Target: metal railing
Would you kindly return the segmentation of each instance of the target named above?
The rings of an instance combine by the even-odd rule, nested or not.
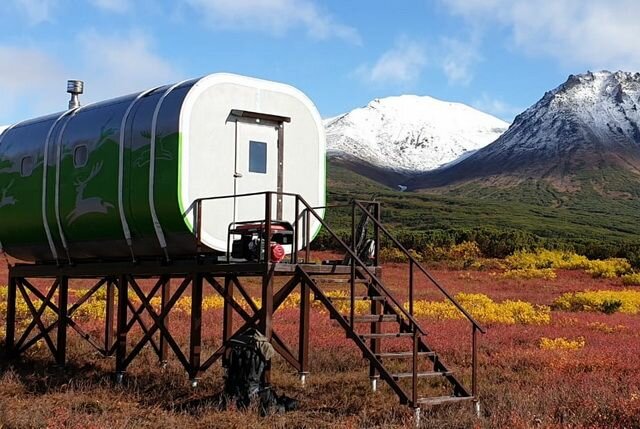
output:
[[[195,229],[198,254],[202,251],[202,208],[204,202],[232,198],[243,198],[265,195],[264,219],[255,220],[264,226],[265,251],[263,261],[267,270],[272,261],[270,255],[273,203],[273,196],[294,198],[293,235],[293,243],[290,261],[294,263],[302,263],[306,264],[310,263],[311,223],[313,217],[339,245],[346,253],[350,267],[350,325],[354,327],[355,307],[355,287],[357,276],[368,276],[376,291],[390,301],[396,312],[408,321],[410,332],[414,333],[412,354],[413,354],[412,402],[417,405],[417,363],[419,343],[418,334],[426,334],[414,317],[414,306],[416,270],[428,279],[456,309],[460,311],[471,325],[472,371],[472,394],[475,398],[477,394],[478,350],[478,332],[487,332],[475,319],[426,269],[391,233],[381,222],[379,202],[354,200],[349,204],[339,204],[313,207],[300,195],[291,193],[266,191],[236,195],[200,198],[194,201]],[[408,310],[401,304],[357,253],[357,241],[356,219],[359,213],[373,223],[373,239],[375,243],[375,249],[373,257],[373,266],[379,266],[379,259],[381,236],[393,243],[407,259],[409,264],[408,291]],[[318,212],[336,208],[351,208],[351,241],[350,245],[335,232]],[[300,250],[304,254],[300,260]]]
[[[471,340],[472,358],[472,395],[477,396],[477,371],[478,365],[477,354],[478,344],[477,335],[478,331],[484,334],[486,331],[475,319],[423,266],[387,229],[380,221],[380,213],[378,205],[374,214],[372,214],[365,204],[370,205],[372,202],[365,202],[354,200],[353,205],[358,207],[362,213],[370,219],[374,224],[376,228],[374,234],[376,242],[380,242],[380,232],[398,248],[405,255],[409,262],[409,298],[408,302],[409,306],[409,315],[414,316],[415,267],[445,296],[447,300],[453,304],[455,308],[461,312],[470,323],[472,328]],[[414,359],[415,361],[417,351],[414,347]],[[416,382],[416,374],[414,370],[414,387]]]

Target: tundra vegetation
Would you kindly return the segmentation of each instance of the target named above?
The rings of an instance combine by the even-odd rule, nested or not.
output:
[[[518,251],[503,259],[486,258],[475,241],[414,252],[470,312],[489,329],[480,339],[480,389],[483,415],[476,419],[468,403],[425,409],[422,427],[443,428],[617,427],[640,428],[640,289],[633,280],[639,276],[628,261],[621,259],[591,259],[573,252],[544,250]],[[319,303],[312,302],[311,372],[306,388],[301,387],[296,374],[278,357],[274,362],[273,381],[277,391],[301,400],[299,411],[260,418],[256,410],[218,410],[215,396],[223,387],[222,370],[218,364],[204,374],[198,388],[192,389],[174,358],[163,370],[149,347],[131,364],[122,387],[112,384],[113,359],[100,356],[73,332],[69,336],[69,366],[63,370],[55,368],[43,342],[16,361],[0,360],[0,423],[9,428],[236,427],[328,428],[333,427],[405,427],[411,424],[411,413],[382,382],[378,393],[370,392],[367,366],[359,353]],[[418,283],[414,312],[428,333],[427,340],[443,359],[466,383],[470,382],[468,324],[457,310],[426,284]],[[204,299],[205,355],[219,347],[223,300],[210,289]],[[407,301],[407,265],[390,247],[384,250],[384,281],[401,300]],[[293,293],[276,314],[275,330],[293,345],[297,338],[300,294]],[[104,326],[105,294],[99,291],[73,317],[90,334],[99,335]],[[188,342],[189,295],[179,300],[170,320],[179,345],[186,349]],[[28,322],[28,308],[23,300],[18,299],[19,332]],[[89,282],[72,282],[73,302],[87,290]],[[249,289],[255,303],[260,306],[258,282],[249,282]],[[338,257],[335,252],[313,251],[314,260]],[[6,286],[0,287],[0,313],[6,308]],[[346,286],[337,286],[328,294],[346,297]],[[368,306],[362,302],[355,308],[358,313],[368,312]],[[52,321],[56,316],[46,309],[42,319]],[[338,301],[348,313],[348,301]],[[161,304],[156,297],[151,304],[157,307]],[[130,342],[142,333],[131,334]],[[4,336],[4,326],[0,326],[0,337]]]

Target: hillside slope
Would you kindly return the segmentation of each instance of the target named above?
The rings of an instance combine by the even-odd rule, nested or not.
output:
[[[510,186],[532,180],[542,180],[559,191],[572,193],[584,190],[595,189],[611,196],[631,197],[640,177],[640,73],[602,71],[569,77],[567,81],[552,91],[546,93],[542,99],[518,116],[508,130],[494,142],[454,165],[425,174],[410,181],[409,186],[413,189],[447,187],[473,184],[481,186]],[[621,189],[614,176],[610,182],[608,176],[622,170],[627,178],[633,180]]]
[[[325,121],[327,136],[328,155],[330,160],[381,182],[389,184],[399,184],[411,176],[440,167],[471,153],[490,143],[506,130],[508,123],[460,103],[445,102],[426,96],[404,95],[373,100],[366,106]]]

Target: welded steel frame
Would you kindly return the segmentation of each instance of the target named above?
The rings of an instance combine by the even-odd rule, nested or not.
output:
[[[275,349],[289,365],[302,375],[309,374],[310,288],[290,263],[262,263],[222,264],[193,261],[183,261],[170,264],[148,262],[128,263],[90,263],[68,266],[19,264],[9,268],[6,322],[6,350],[9,357],[18,357],[40,340],[44,340],[57,365],[66,365],[68,331],[73,330],[103,356],[115,356],[115,373],[121,376],[146,345],[152,348],[161,363],[167,362],[170,353],[178,360],[191,379],[196,380],[217,361],[222,357],[227,342],[235,333],[253,325],[270,338]],[[205,288],[214,291],[224,299],[220,347],[208,357],[201,354],[203,334],[202,317],[203,292]],[[280,337],[273,325],[273,314],[298,287],[301,294],[299,336],[295,351]],[[104,289],[106,296],[104,334],[100,340],[88,334],[72,318],[74,313],[100,289]],[[183,351],[178,344],[171,329],[170,317],[176,302],[190,291],[191,309],[189,317],[189,345],[187,351]],[[16,330],[16,301],[19,292],[29,308],[31,320],[19,339]],[[93,279],[94,285],[73,304],[69,305],[69,281]],[[247,277],[258,277],[262,279],[262,307],[257,307],[242,280]],[[348,267],[309,264],[307,269],[318,274],[350,273]],[[142,337],[133,344],[129,343],[128,334],[135,325],[141,328]],[[57,317],[46,324],[41,318],[46,308],[53,310]],[[152,278],[155,282],[147,293],[138,282]],[[284,285],[274,292],[273,280],[276,276],[285,278]],[[34,280],[47,281],[44,293],[33,284]],[[151,304],[151,299],[159,295],[161,302],[159,312]],[[234,327],[233,314],[240,315],[242,325]],[[151,318],[151,324],[142,320],[143,313]],[[36,328],[38,332],[34,336],[28,337]]]

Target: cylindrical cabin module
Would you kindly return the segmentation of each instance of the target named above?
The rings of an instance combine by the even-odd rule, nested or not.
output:
[[[261,221],[265,219],[265,195],[242,197],[238,195],[268,191],[299,194],[312,206],[323,206],[325,202],[325,136],[320,116],[311,101],[297,89],[284,84],[229,74],[213,74],[202,78],[185,81],[19,123],[4,129],[0,135],[0,243],[8,254],[26,261],[58,261],[90,259],[120,259],[161,256],[179,258],[196,253],[197,235],[195,201],[200,198],[232,196],[203,202],[200,221],[201,243],[205,249],[222,252],[227,250],[228,229],[232,222]],[[273,197],[273,219],[294,223],[294,199]],[[312,219],[310,231],[312,238],[319,231],[320,223]]]

